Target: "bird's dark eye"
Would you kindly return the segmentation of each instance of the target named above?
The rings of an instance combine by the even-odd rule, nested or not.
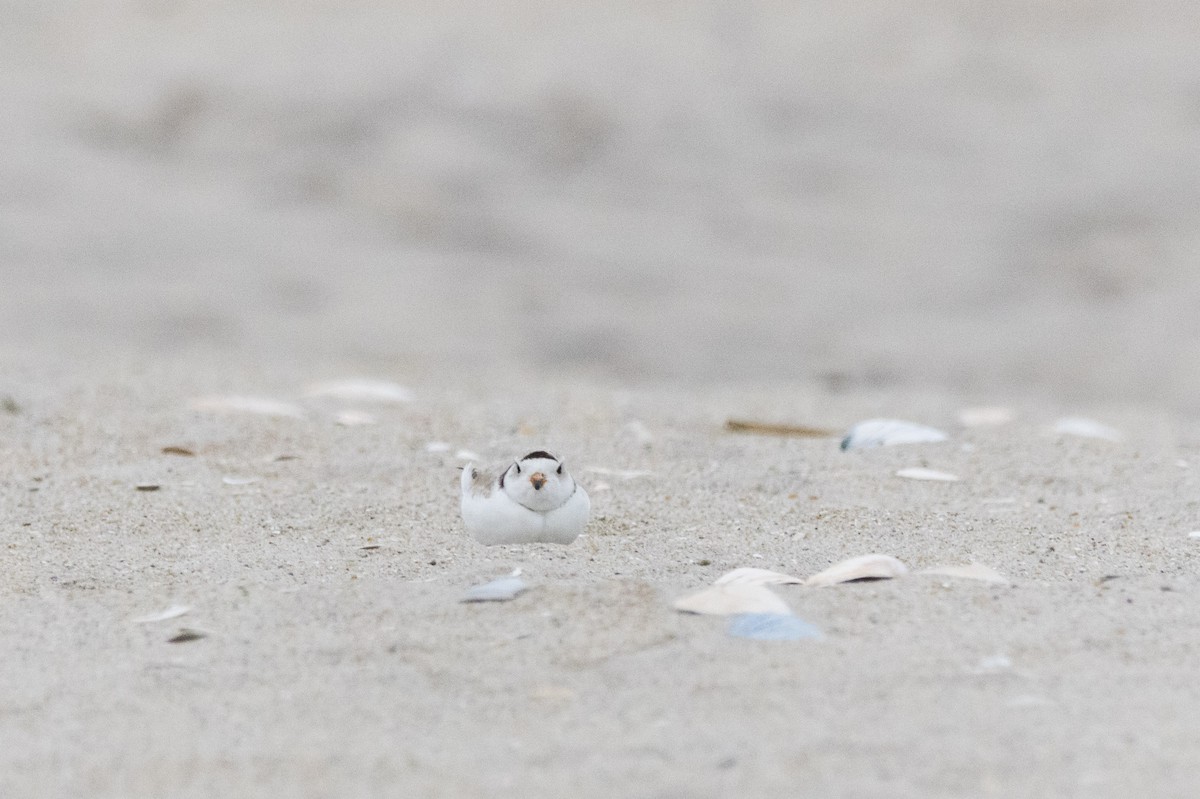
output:
[[[557,474],[562,475],[563,473],[563,464],[560,463],[557,469]]]
[[[519,463],[514,463],[515,469],[516,469],[516,473],[518,474],[522,473],[520,468]]]

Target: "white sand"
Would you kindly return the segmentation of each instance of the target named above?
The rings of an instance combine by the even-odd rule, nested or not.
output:
[[[1187,535],[1200,527],[1200,316],[1200,119],[1193,5],[1151,15],[1106,4],[993,4],[977,11],[827,3],[663,9],[502,4],[489,11],[404,8],[366,3],[132,4],[15,3],[0,26],[0,607],[0,797],[414,796],[1188,796],[1200,767],[1200,542]],[[563,454],[594,496],[589,536],[570,547],[483,548],[464,536],[457,515],[457,449],[502,459],[547,446]],[[781,643],[728,638],[721,619],[676,614],[669,602],[742,565],[806,575],[867,551],[893,554],[914,569],[979,561],[1010,577],[1011,587],[925,576],[823,589],[773,587],[825,640]],[[950,442],[845,454],[835,441],[727,434],[727,416],[833,428],[882,414],[939,426]],[[413,402],[374,406],[304,396],[314,381],[363,376],[411,386]],[[303,419],[194,411],[197,397],[255,395],[300,405]],[[467,587],[521,568],[531,589],[508,604],[460,604]],[[1124,433],[1119,443],[1056,436],[1047,430],[1062,416],[1089,416]],[[962,430],[957,412],[978,403],[1012,407],[1011,424]],[[908,466],[954,473],[956,484],[899,479]],[[344,410],[369,411],[376,425],[335,425]],[[133,622],[177,603],[192,609],[178,619]],[[205,632],[198,641],[167,643],[183,627]],[[631,479],[589,469],[650,472]]]

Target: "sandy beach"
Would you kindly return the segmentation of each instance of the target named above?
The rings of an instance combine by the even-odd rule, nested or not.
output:
[[[0,795],[7,797],[506,796],[1187,797],[1200,766],[1200,453],[1200,65],[1190,4],[1144,12],[1099,2],[893,9],[889,4],[620,5],[503,3],[490,8],[278,1],[254,5],[12,3],[0,34],[0,578]],[[462,531],[457,467],[545,448],[560,454],[593,498],[593,521],[575,544],[483,547]],[[911,572],[889,581],[770,588],[821,640],[759,641],[730,636],[725,618],[676,612],[671,603],[741,566],[807,576],[866,552],[896,556]],[[880,416],[941,428],[948,441],[843,452],[838,440],[854,423]],[[462,603],[468,588],[519,569],[530,589],[507,603]],[[376,380],[406,391],[387,400],[320,394],[322,382]],[[829,436],[787,437],[729,432],[729,418],[817,427]],[[976,562],[997,571],[1004,584],[920,573],[923,569]],[[1111,427],[1112,440],[1055,430],[1071,416]],[[964,425],[963,410],[1005,408],[996,424]],[[915,466],[953,474],[954,482],[897,477]]]

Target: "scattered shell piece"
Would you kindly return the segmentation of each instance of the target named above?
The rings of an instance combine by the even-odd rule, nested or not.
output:
[[[955,482],[961,480],[958,476],[951,473],[936,470],[922,467],[911,467],[896,471],[896,475],[903,478],[928,481]]]
[[[521,579],[513,574],[470,588],[461,601],[469,603],[491,601],[509,601],[528,589],[528,585]]]
[[[841,450],[864,449],[904,444],[943,442],[949,437],[941,430],[907,421],[892,419],[870,419],[852,426],[841,442]]]
[[[217,413],[243,413],[275,417],[296,418],[304,418],[304,410],[295,404],[263,397],[231,395],[205,397],[193,401],[190,406],[197,411]]]
[[[791,610],[783,600],[761,584],[726,584],[707,588],[699,592],[675,600],[672,606],[678,611],[708,615],[730,615],[750,613],[791,614]]]
[[[290,454],[282,454],[267,458],[268,462],[284,462],[288,461],[299,460],[301,456]]]
[[[356,410],[344,410],[337,413],[334,418],[335,424],[347,427],[371,425],[378,423],[375,416],[367,412]]]
[[[135,624],[145,624],[158,622],[177,618],[187,613],[191,610],[190,606],[176,604],[158,612],[137,617],[131,621]]]
[[[480,455],[473,451],[465,449],[458,449],[455,454],[455,458],[457,459],[469,461],[479,461],[482,459]]]
[[[731,616],[726,631],[730,636],[758,640],[787,641],[823,638],[823,632],[817,627],[790,614],[766,613],[743,613]]]
[[[991,674],[1009,671],[1014,666],[1011,660],[1008,656],[1001,654],[991,656],[982,658],[974,668],[973,672],[977,674]]]
[[[908,572],[907,567],[899,560],[891,556],[880,554],[867,554],[840,562],[808,578],[805,582],[805,586],[824,587],[852,581],[888,579],[902,576]]]
[[[1054,432],[1063,435],[1067,435],[1105,440],[1113,442],[1120,442],[1123,438],[1123,434],[1117,429],[1085,417],[1065,417],[1058,420],[1054,426]]]
[[[801,437],[818,438],[827,438],[834,437],[836,433],[828,429],[797,425],[770,423],[746,420],[728,419],[725,424],[726,429],[731,432],[763,434],[767,435]]]
[[[1009,584],[1008,578],[988,566],[974,562],[967,565],[945,565],[921,570],[918,574],[946,577],[978,580],[988,582],[1000,584]]]
[[[179,629],[177,633],[166,641],[170,643],[184,643],[199,640],[207,637],[208,633],[202,630],[184,627]]]
[[[590,485],[588,490],[592,493],[594,493],[612,490],[611,484],[603,481],[596,481]]]
[[[426,444],[424,448],[426,452],[435,453],[441,453],[450,451],[451,447],[451,444],[447,442],[438,441],[434,441]]]
[[[135,485],[135,490],[142,492],[151,492],[160,490],[161,485],[156,483],[140,483]]]
[[[403,403],[413,400],[411,390],[391,381],[369,378],[353,378],[344,380],[328,381],[315,384],[307,388],[306,395],[314,397],[327,397],[347,401],[365,401],[383,403]]]
[[[753,567],[740,567],[724,574],[715,581],[714,585],[760,585],[783,584],[802,584],[805,580],[794,576],[770,570]]]
[[[654,472],[643,470],[624,470],[590,466],[584,468],[584,471],[604,476],[612,477],[622,480],[630,480],[642,477],[652,476]]]
[[[174,445],[170,445],[168,446],[164,446],[161,450],[162,454],[175,455],[180,456],[191,457],[195,455],[194,451],[186,447]]]
[[[1188,537],[1192,539],[1200,539],[1200,530],[1195,531],[1188,532]]]
[[[227,485],[234,486],[240,486],[249,485],[258,482],[260,478],[251,476],[226,475],[222,477],[222,482]]]
[[[968,428],[1004,425],[1014,420],[1015,414],[1011,409],[1000,406],[983,406],[977,407],[965,408],[959,411],[958,417],[960,424]]]

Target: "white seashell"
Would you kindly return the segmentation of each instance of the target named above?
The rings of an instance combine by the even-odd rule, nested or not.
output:
[[[482,460],[480,455],[473,451],[465,449],[458,449],[455,454],[455,458],[457,459],[469,461],[478,461]]]
[[[908,569],[902,562],[891,556],[880,554],[867,554],[840,562],[808,578],[805,582],[805,586],[824,587],[859,580],[888,579],[898,577],[907,573]]]
[[[841,443],[842,450],[863,449],[904,444],[943,442],[949,437],[941,430],[907,421],[891,419],[871,419],[859,423],[850,428]]]
[[[1012,421],[1015,417],[1015,413],[1009,408],[997,406],[967,408],[960,410],[958,416],[959,422],[965,427],[979,427],[1004,425]]]
[[[933,481],[952,482],[959,481],[959,477],[951,473],[920,467],[913,467],[897,470],[896,475],[903,478],[918,480]]]
[[[741,567],[726,573],[717,579],[713,585],[759,585],[782,584],[803,584],[803,579],[771,570],[752,567]]]
[[[344,410],[337,413],[334,419],[336,425],[348,427],[370,425],[376,424],[377,420],[373,415],[359,410]]]
[[[158,612],[134,618],[132,622],[136,624],[145,624],[174,619],[186,614],[191,610],[190,606],[180,605],[176,604]]]
[[[1053,429],[1056,434],[1067,435],[1105,440],[1113,442],[1119,442],[1123,439],[1123,435],[1119,430],[1088,418],[1082,417],[1063,417],[1056,422]]]
[[[409,389],[391,381],[368,378],[354,378],[342,380],[323,382],[310,386],[305,393],[312,397],[325,397],[348,401],[362,401],[382,403],[402,403],[411,401],[413,397]]]
[[[727,584],[707,588],[699,592],[677,599],[672,606],[678,611],[709,615],[730,615],[752,613],[790,614],[791,610],[784,601],[763,585],[755,584]]]
[[[239,413],[288,418],[303,418],[304,410],[295,404],[269,398],[250,396],[232,395],[230,396],[213,396],[200,398],[192,401],[191,407],[195,410],[203,412],[235,414]]]
[[[441,453],[450,451],[451,446],[448,442],[434,441],[426,444],[424,448],[426,452],[435,453]]]
[[[1195,531],[1188,532],[1188,537],[1192,539],[1200,539],[1200,530]]]
[[[513,574],[470,588],[461,602],[509,601],[528,589],[528,585],[521,579]]]
[[[227,485],[234,486],[243,486],[252,484],[258,482],[260,478],[251,476],[226,475],[222,477],[222,482]]]
[[[1003,575],[989,567],[978,563],[972,563],[968,565],[947,565],[921,570],[918,574],[957,578],[972,579],[1001,584],[1008,584],[1009,580]]]

